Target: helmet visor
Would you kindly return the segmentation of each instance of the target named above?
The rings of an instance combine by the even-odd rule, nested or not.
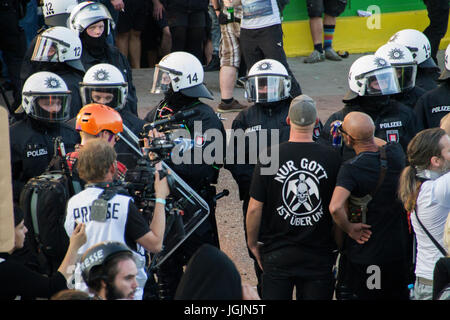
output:
[[[366,75],[366,95],[389,95],[398,93],[401,91],[399,86],[398,79],[395,72],[395,68],[384,68],[386,69],[377,70]]]
[[[401,66],[395,66],[396,71],[400,88],[403,92],[403,90],[407,90],[412,88],[416,85],[415,84],[417,69],[417,65],[405,65]]]
[[[91,25],[98,22],[103,20],[107,20],[105,26],[105,30],[106,28],[108,33],[110,31],[108,27],[114,28],[115,26],[114,21],[109,11],[102,4],[96,3],[92,3],[92,4],[85,6],[78,14],[73,17],[70,21],[68,19],[68,24],[72,23],[82,28],[82,30],[78,30],[81,32]]]
[[[255,75],[247,78],[245,84],[245,90],[247,98],[251,101],[258,102],[272,102],[279,101],[288,97],[289,93],[284,82],[288,81],[288,78],[284,76],[274,75]]]
[[[31,116],[37,119],[42,120],[49,122],[60,122],[69,119],[70,103],[71,99],[71,95],[68,93],[42,94],[37,93],[31,94],[32,98]]]
[[[32,61],[51,62],[60,62],[59,55],[59,48],[63,45],[58,41],[56,41],[49,38],[45,37],[38,36],[31,59]]]
[[[168,71],[163,69],[159,67],[155,67],[154,75],[153,78],[153,82],[151,90],[151,94],[152,93],[158,94],[165,93],[169,90],[171,82],[171,79]]]
[[[80,93],[83,105],[95,103],[106,105],[114,109],[121,109],[123,106],[125,98],[122,92],[122,86],[94,86],[82,85],[80,88]]]

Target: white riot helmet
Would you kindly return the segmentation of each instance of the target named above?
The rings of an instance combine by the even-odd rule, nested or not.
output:
[[[84,72],[85,70],[83,65],[80,60],[82,52],[82,43],[77,33],[65,27],[56,26],[48,29],[38,35],[31,59],[33,61],[61,63],[63,62],[76,69]]]
[[[213,95],[206,87],[203,83],[204,77],[204,73],[203,68],[199,60],[193,55],[187,52],[178,51],[169,54],[163,57],[159,63],[155,67],[153,82],[151,93],[166,93],[171,86],[174,92],[180,92],[185,95],[191,97],[202,97],[210,99],[213,99]]]
[[[22,91],[22,106],[27,115],[36,119],[48,122],[61,122],[69,119],[70,111],[71,92],[62,78],[56,74],[49,72],[38,72],[31,75],[25,82]]]
[[[434,61],[431,57],[431,47],[428,38],[421,32],[417,30],[413,29],[404,29],[394,34],[389,40],[389,42],[399,43],[407,47],[411,52],[414,58],[417,63],[418,67],[425,68],[438,68]]]
[[[103,104],[118,110],[122,109],[125,105],[128,92],[128,85],[119,69],[113,65],[101,63],[103,64],[97,64],[88,69],[83,78],[83,82],[80,83],[80,93],[83,106],[84,105],[95,103]]]
[[[401,44],[392,42],[388,42],[388,43],[380,47],[375,53],[375,55],[385,59],[396,69],[397,74],[400,87],[401,91],[412,89],[415,85],[416,76],[417,72],[417,65],[411,53],[407,47]]]
[[[271,59],[266,59],[256,62],[251,68],[247,76],[242,78],[245,83],[245,95],[248,100],[259,103],[264,102],[276,102],[287,98],[290,96],[291,78],[283,64],[278,61]]]
[[[450,44],[449,44],[446,49],[445,53],[444,62],[444,69],[442,72],[440,78],[439,76],[439,80],[445,80],[449,78],[450,78]]]
[[[67,26],[67,20],[69,16],[72,9],[78,4],[78,0],[43,0],[43,6],[42,6],[45,24],[48,26]]]
[[[106,34],[107,36],[115,27],[115,23],[110,13],[106,7],[102,4],[97,2],[90,1],[86,1],[81,3],[74,7],[67,22],[67,26],[72,30],[76,31],[80,34],[87,28],[91,25],[98,22],[104,20],[108,20],[105,26]]]
[[[349,71],[348,82],[350,90],[343,99],[345,100],[350,100],[359,96],[375,96],[395,94],[401,92],[399,87],[398,80],[395,69],[388,61],[383,58],[373,55],[367,55],[359,58],[353,63]]]

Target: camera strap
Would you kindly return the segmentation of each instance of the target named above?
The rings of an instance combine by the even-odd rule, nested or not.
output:
[[[104,222],[106,221],[108,205],[108,201],[112,199],[118,192],[118,188],[111,188],[111,183],[101,183],[97,184],[89,184],[85,187],[98,187],[104,190],[99,194],[97,199],[94,200],[91,207],[90,218],[93,221]]]
[[[377,185],[376,187],[371,193],[372,198],[374,197],[382,183],[383,183],[387,170],[388,166],[387,165],[387,158],[386,154],[385,145],[381,147],[380,146],[379,152],[380,150],[380,160],[381,162],[380,173]]]

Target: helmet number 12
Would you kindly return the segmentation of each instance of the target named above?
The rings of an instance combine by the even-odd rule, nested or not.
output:
[[[81,48],[79,47],[75,47],[74,49],[74,53],[76,57],[79,57],[81,54]]]
[[[195,74],[191,77],[191,74],[188,75],[187,78],[189,80],[189,84],[191,84],[193,82],[197,83],[198,81],[197,73],[193,73]]]
[[[53,3],[49,2],[45,4],[46,15],[50,15],[54,14],[54,10],[52,6],[52,4]]]

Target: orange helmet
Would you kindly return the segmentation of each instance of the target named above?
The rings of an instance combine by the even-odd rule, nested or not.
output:
[[[123,123],[122,119],[120,115],[117,111],[112,108],[105,105],[95,103],[86,105],[80,110],[77,116],[76,123],[76,130],[85,132],[92,135],[97,135],[104,130],[108,130],[115,134],[123,131]]]

